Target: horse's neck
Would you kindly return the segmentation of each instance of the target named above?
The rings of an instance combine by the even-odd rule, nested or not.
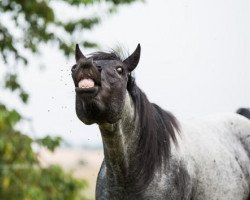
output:
[[[136,135],[137,125],[135,117],[134,106],[131,97],[127,92],[126,99],[124,107],[124,111],[121,119],[117,123],[113,124],[103,124],[99,126],[102,134],[103,145],[104,151],[104,158],[107,170],[107,176],[112,179],[115,180],[116,184],[125,184],[125,180],[129,164],[131,160],[131,155],[132,155],[136,139]]]

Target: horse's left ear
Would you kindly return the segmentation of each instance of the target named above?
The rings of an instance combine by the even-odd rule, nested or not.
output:
[[[128,69],[130,72],[134,70],[138,64],[140,59],[140,57],[141,47],[139,43],[137,46],[137,47],[133,53],[127,58],[122,62],[125,63],[128,67]]]
[[[81,58],[85,58],[85,57],[81,51],[78,44],[76,44],[75,51],[75,59],[77,63]]]

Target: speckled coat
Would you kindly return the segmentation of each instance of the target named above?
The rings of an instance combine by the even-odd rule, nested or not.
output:
[[[124,124],[123,120],[133,119],[133,106],[129,96],[126,102],[126,114],[120,122],[115,125],[110,126],[104,125],[100,127],[103,139],[105,158],[99,173],[97,182],[96,195],[96,200],[131,200],[135,199],[150,200],[184,200],[188,199],[197,200],[250,200],[250,120],[237,114],[226,114],[212,115],[198,120],[180,121],[181,135],[177,137],[178,145],[171,143],[171,155],[165,168],[158,169],[155,173],[154,178],[145,191],[138,195],[126,191],[126,187],[124,183],[125,175],[123,172],[126,167],[126,162],[129,162],[129,158],[130,152],[134,147],[130,145],[136,136],[136,125],[131,129],[127,129],[128,124]],[[105,137],[105,131],[114,131],[113,137]]]

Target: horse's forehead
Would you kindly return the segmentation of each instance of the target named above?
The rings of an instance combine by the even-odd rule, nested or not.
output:
[[[114,66],[119,64],[120,62],[121,64],[121,61],[115,60],[96,60],[94,61],[97,66],[106,67]]]

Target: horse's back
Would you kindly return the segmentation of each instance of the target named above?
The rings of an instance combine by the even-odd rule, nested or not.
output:
[[[180,123],[182,128],[179,143],[180,153],[183,160],[185,160],[187,168],[193,181],[193,199],[211,200],[216,199],[225,199],[229,200],[242,199],[248,199],[250,195],[250,120],[239,115],[235,114],[227,114],[223,115],[217,115],[197,120],[189,120],[191,121]]]

